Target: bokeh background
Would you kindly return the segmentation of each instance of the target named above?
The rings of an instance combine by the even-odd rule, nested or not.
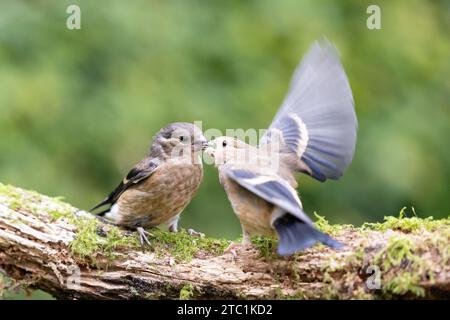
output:
[[[0,4],[0,181],[52,195],[59,195],[80,208],[88,209],[109,193],[131,166],[146,153],[153,134],[169,122],[203,120],[203,128],[267,128],[287,90],[292,71],[313,41],[325,36],[337,45],[352,87],[359,121],[358,143],[354,161],[342,179],[321,184],[304,175],[300,179],[300,192],[307,212],[316,211],[334,223],[360,224],[365,221],[382,220],[384,215],[397,214],[402,206],[414,207],[419,216],[447,217],[450,212],[450,1],[301,1],[297,0],[209,1],[135,1],[107,0],[85,1],[37,0],[33,1],[3,0]],[[222,189],[215,168],[206,167],[204,185],[182,216],[181,226],[194,228],[212,236],[234,239],[240,235],[240,228]],[[377,4],[381,7],[382,30],[369,30],[366,26],[368,4]],[[81,8],[81,30],[68,30],[66,7],[77,3]],[[46,297],[39,293],[32,297]]]

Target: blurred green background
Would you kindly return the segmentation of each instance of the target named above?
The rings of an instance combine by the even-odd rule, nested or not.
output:
[[[447,217],[450,212],[450,1],[301,1],[297,0],[209,1],[55,1],[13,1],[0,2],[0,181],[52,195],[60,195],[76,206],[87,210],[109,193],[131,166],[145,154],[154,133],[169,122],[203,120],[203,128],[266,128],[284,97],[294,68],[313,41],[325,36],[338,47],[352,87],[359,121],[358,143],[354,161],[342,179],[321,184],[305,176],[301,177],[299,190],[308,213],[316,211],[334,223],[359,223],[382,219],[384,215],[397,214],[402,206],[414,206],[419,216]],[[197,196],[182,215],[181,226],[194,228],[212,236],[234,238],[240,235],[240,228],[223,191],[214,168],[206,167],[204,182]],[[369,30],[366,26],[368,4],[377,4],[381,7],[382,30]],[[81,8],[81,30],[68,30],[66,7],[77,3]]]

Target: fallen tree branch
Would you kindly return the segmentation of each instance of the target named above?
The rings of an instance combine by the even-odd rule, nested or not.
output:
[[[388,217],[384,223],[366,225],[360,228],[349,226],[331,226],[320,216],[317,226],[347,245],[344,249],[337,251],[318,245],[288,259],[278,258],[274,252],[276,243],[270,239],[255,238],[253,248],[240,249],[236,260],[229,254],[222,254],[228,241],[217,239],[190,237],[185,231],[175,235],[156,230],[152,239],[153,248],[145,253],[140,250],[135,234],[102,223],[86,212],[80,211],[60,200],[10,186],[0,185],[0,270],[17,284],[35,289],[41,289],[58,298],[71,299],[148,299],[171,298],[214,299],[292,298],[315,299],[319,298],[360,299],[385,298],[450,298],[450,220]]]

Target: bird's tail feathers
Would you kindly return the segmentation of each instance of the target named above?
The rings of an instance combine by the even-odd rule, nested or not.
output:
[[[106,198],[101,202],[89,210],[89,212],[91,212],[103,206],[107,205],[111,205],[111,196],[109,196]],[[96,214],[98,215],[104,215],[110,209],[105,209],[105,210],[99,213]]]
[[[335,240],[328,235],[318,230],[310,224],[306,223],[295,217],[289,214],[286,214],[274,221],[274,226],[279,237],[278,254],[282,256],[287,256],[303,250],[312,246],[317,242],[322,243],[334,249],[339,249],[343,247],[343,244]]]
[[[108,209],[105,209],[99,212],[94,214],[96,216],[100,217],[104,217],[110,210],[110,208],[106,208]]]

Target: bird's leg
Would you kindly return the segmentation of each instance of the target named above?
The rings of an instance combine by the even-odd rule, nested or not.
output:
[[[177,233],[178,231],[178,223],[180,214],[179,214],[174,217],[168,222],[168,228],[169,232]]]
[[[151,244],[146,235],[153,236],[153,234],[147,231],[142,227],[137,227],[136,230],[138,232],[139,236],[140,243],[143,250],[144,250],[145,244],[151,246]]]
[[[242,243],[240,243],[244,246],[250,245],[251,243],[250,236],[248,232],[246,232],[243,228],[243,236]]]
[[[237,243],[233,242],[224,250],[224,254],[226,253],[230,253],[232,254],[234,259],[236,260],[237,258],[237,254],[236,249],[241,247],[245,247],[251,245],[251,242],[249,233],[243,229],[243,236],[242,241],[241,243]]]
[[[205,237],[205,234],[204,234],[200,232],[198,232],[192,229],[188,229],[187,231],[189,235],[196,237],[200,237],[201,238]]]
[[[177,216],[172,219],[168,222],[168,228],[169,232],[174,232],[174,233],[178,232],[178,223],[180,214],[177,215]],[[187,231],[189,235],[197,237],[201,237],[201,238],[205,236],[203,233],[199,232],[196,231],[192,229],[188,229]]]

